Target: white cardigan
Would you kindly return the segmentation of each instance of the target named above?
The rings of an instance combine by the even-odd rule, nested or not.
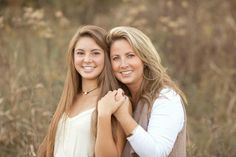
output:
[[[127,138],[135,152],[141,157],[167,157],[171,151],[173,147],[178,134],[183,127],[184,121],[184,112],[180,96],[174,92],[171,88],[165,88],[160,92],[160,96],[156,99],[153,105],[148,126],[146,132],[142,127],[138,125],[135,129],[132,136]]]

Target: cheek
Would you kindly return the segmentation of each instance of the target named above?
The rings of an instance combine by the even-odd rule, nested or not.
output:
[[[105,65],[104,59],[103,61],[102,59],[100,66],[101,64],[101,69],[104,69]]]
[[[134,66],[138,69],[139,73],[143,73],[144,67],[144,65],[142,61],[136,61],[135,63],[134,61]]]
[[[143,62],[139,62],[139,65],[138,65],[141,70],[145,69],[144,68],[144,66]]]
[[[94,60],[96,63],[96,64],[103,65],[105,64],[105,60],[104,56],[98,56],[100,57],[95,57]]]
[[[74,66],[77,67],[79,63],[78,59],[74,58]]]
[[[74,56],[73,60],[74,58],[74,61],[75,65],[76,64],[80,63],[82,59],[80,57],[76,56]]]
[[[117,63],[113,61],[111,62],[112,68],[113,71],[117,71],[119,66],[118,67],[118,63]]]

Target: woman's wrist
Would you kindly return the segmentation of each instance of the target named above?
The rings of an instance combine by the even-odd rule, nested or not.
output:
[[[130,114],[128,114],[121,116],[117,117],[117,119],[121,125],[125,132],[126,136],[127,136],[131,135],[133,131],[138,125],[137,123]]]
[[[129,135],[126,136],[129,137],[130,137],[135,134],[138,128],[138,124],[132,131]]]
[[[98,117],[111,116],[112,113],[108,112],[110,111],[106,109],[103,104],[98,104],[98,108],[97,109],[98,113]]]
[[[98,111],[98,117],[111,117],[111,113],[104,111]]]
[[[98,114],[98,123],[102,123],[100,124],[105,123],[112,121],[111,120],[111,115],[103,113],[104,114]]]

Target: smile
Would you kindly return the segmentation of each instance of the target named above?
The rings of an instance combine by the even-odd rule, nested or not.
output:
[[[94,70],[96,68],[92,66],[82,66],[82,68],[83,68],[85,72],[90,72]]]
[[[125,76],[126,76],[132,73],[132,71],[130,70],[128,71],[121,71],[120,73]]]

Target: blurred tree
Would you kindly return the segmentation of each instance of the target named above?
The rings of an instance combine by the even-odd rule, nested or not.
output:
[[[87,23],[91,23],[94,19],[97,13],[99,13],[106,14],[111,7],[116,6],[116,8],[118,4],[121,4],[122,0],[113,1],[107,0],[98,0],[100,1],[92,0],[85,0],[87,1],[81,0],[72,0],[68,1],[62,0],[50,0],[52,1],[44,0],[0,0],[0,8],[13,8],[11,7],[18,8],[26,7],[41,8],[53,8],[53,9],[62,11],[67,17],[80,21],[83,24]]]

